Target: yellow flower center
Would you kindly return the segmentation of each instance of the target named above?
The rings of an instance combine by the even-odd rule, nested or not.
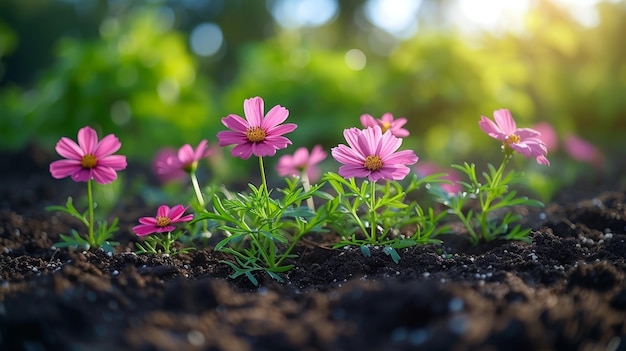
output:
[[[383,167],[383,163],[380,157],[375,155],[369,155],[371,156],[367,156],[364,163],[364,167],[369,170],[371,171],[375,171],[379,170]]]
[[[155,224],[159,227],[163,227],[167,226],[171,223],[171,219],[166,216],[158,216],[157,218],[156,216],[157,223]]]
[[[391,128],[391,123],[387,122],[382,122],[381,129],[382,133],[384,133]]]
[[[94,168],[97,164],[97,159],[94,155],[90,154],[87,154],[82,157],[81,162],[82,167],[88,169]]]
[[[250,142],[256,143],[265,140],[266,135],[265,130],[259,127],[250,127],[246,132],[246,136]]]
[[[515,134],[510,134],[512,135],[508,135],[505,142],[508,144],[515,144],[520,142],[521,141],[521,137],[520,136]]]

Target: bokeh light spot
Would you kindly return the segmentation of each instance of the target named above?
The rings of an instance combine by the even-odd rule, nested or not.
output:
[[[338,5],[336,0],[274,0],[268,2],[268,7],[273,17],[280,26],[288,28],[309,27],[315,27],[323,25],[334,19],[338,12]]]
[[[360,50],[356,49],[352,49],[347,51],[345,55],[345,61],[348,67],[354,70],[362,70],[366,65],[366,55]]]
[[[207,22],[198,25],[193,29],[190,35],[190,43],[191,49],[196,55],[207,57],[216,54],[222,46],[223,42],[223,36],[222,31],[218,25],[214,23]]]
[[[118,126],[122,126],[126,124],[130,121],[132,115],[132,111],[130,106],[125,100],[119,100],[114,102],[111,106],[110,112],[111,116],[111,120]]]

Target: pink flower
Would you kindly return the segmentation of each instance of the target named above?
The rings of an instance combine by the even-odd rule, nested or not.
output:
[[[222,118],[222,123],[231,130],[218,132],[217,137],[218,137],[220,146],[235,145],[231,152],[232,156],[247,159],[253,154],[258,157],[275,155],[277,150],[285,148],[292,142],[282,134],[291,132],[296,129],[297,125],[292,123],[286,124],[282,124],[288,116],[288,110],[279,105],[274,106],[264,117],[264,102],[262,98],[257,97],[244,100],[244,111],[246,119],[232,113],[228,117]]]
[[[369,127],[373,127],[379,125],[381,129],[384,134],[389,129],[393,135],[401,138],[409,136],[409,131],[401,127],[407,123],[407,119],[402,117],[394,120],[392,113],[384,113],[381,119],[376,119],[369,114],[365,114],[361,115],[360,120],[362,124],[365,128]]]
[[[414,169],[418,176],[423,177],[433,174],[438,173],[446,173],[447,175],[441,178],[452,182],[450,183],[442,183],[438,184],[446,193],[451,194],[456,194],[463,189],[459,181],[461,180],[461,176],[455,170],[451,169],[445,169],[441,167],[434,163],[424,163],[420,162],[420,164],[414,167]]]
[[[564,141],[564,147],[566,152],[574,159],[578,161],[585,162],[592,164],[599,168],[600,168],[603,161],[603,156],[601,152],[592,144],[585,140],[577,136],[572,134],[567,136]]]
[[[390,130],[383,134],[379,125],[361,130],[357,128],[344,129],[344,136],[349,146],[341,144],[331,150],[332,156],[339,162],[343,164],[339,170],[339,174],[345,178],[360,177],[368,177],[369,181],[386,180],[402,180],[411,170],[405,165],[417,163],[418,158],[412,150],[395,151],[400,147],[402,140],[392,134]]]
[[[176,205],[170,209],[167,205],[162,205],[158,208],[156,217],[143,217],[139,219],[140,225],[134,226],[133,229],[137,236],[143,236],[155,233],[170,232],[175,229],[174,223],[187,222],[193,220],[193,214],[182,216],[187,209],[181,205]]]
[[[504,109],[494,111],[494,118],[496,123],[482,115],[479,124],[480,128],[487,134],[493,138],[502,141],[505,151],[512,150],[522,154],[526,157],[535,157],[538,164],[550,165],[546,156],[547,152],[547,148],[545,144],[540,138],[541,134],[536,130],[528,128],[518,128],[509,110]]]
[[[168,166],[174,162],[172,161],[177,159],[177,151],[172,148],[164,148],[159,150],[154,158],[152,165],[152,169],[160,181],[164,183],[180,180],[187,178],[187,173],[182,170],[182,168],[177,168]]]
[[[280,158],[276,167],[277,173],[281,176],[299,176],[302,171],[306,171],[308,177],[311,182],[316,182],[320,176],[320,171],[316,165],[327,157],[327,153],[323,151],[321,145],[317,145],[312,148],[310,155],[308,150],[304,147],[298,148],[293,155],[285,155]]]
[[[546,122],[540,122],[535,125],[533,129],[539,132],[541,135],[540,139],[544,142],[547,148],[550,152],[558,150],[558,137],[556,132],[552,125]]]
[[[116,172],[126,168],[127,164],[125,156],[112,154],[120,149],[121,144],[116,136],[112,134],[106,135],[100,142],[95,130],[89,127],[83,127],[78,132],[78,144],[69,138],[62,137],[56,145],[55,149],[59,155],[67,159],[59,160],[51,162],[49,169],[51,174],[54,178],[59,179],[69,176],[76,182],[86,182],[93,178],[98,184],[107,184],[112,182],[118,177]]]
[[[191,173],[196,171],[198,162],[202,159],[210,155],[212,151],[207,145],[207,139],[201,140],[195,150],[188,143],[179,148],[177,153],[173,151],[163,150],[158,156],[155,161],[156,173],[164,179],[176,179],[184,177],[184,172]]]

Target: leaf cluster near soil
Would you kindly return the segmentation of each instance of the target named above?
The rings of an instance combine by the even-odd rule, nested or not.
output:
[[[499,241],[474,246],[460,233],[442,236],[443,244],[419,246],[397,250],[402,258],[397,265],[379,248],[371,248],[371,257],[364,257],[358,248],[329,249],[318,243],[325,238],[311,237],[297,247],[294,265],[283,284],[259,275],[260,287],[253,286],[246,278],[228,279],[232,269],[219,261],[229,257],[209,249],[192,251],[174,257],[132,254],[135,238],[130,229],[147,210],[135,198],[119,205],[114,215],[120,217],[119,247],[114,255],[99,251],[82,252],[52,248],[60,233],[66,233],[77,224],[69,217],[43,211],[46,205],[62,202],[68,194],[80,191],[75,185],[50,178],[45,160],[32,150],[21,153],[0,155],[13,165],[3,171],[0,191],[0,350],[450,350],[626,350],[626,191],[619,189],[591,192],[587,188],[560,198],[538,213],[528,212],[526,220],[533,226],[530,243]],[[128,177],[141,170],[128,169]]]

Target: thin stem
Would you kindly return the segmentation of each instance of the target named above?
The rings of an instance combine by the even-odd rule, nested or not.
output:
[[[196,174],[195,172],[190,172],[190,176],[194,190],[197,199],[200,205],[204,208],[205,206],[205,202],[201,191],[199,185]]]
[[[309,193],[310,189],[310,181],[307,173],[306,170],[302,170],[301,173],[301,179],[304,191]],[[307,205],[311,211],[315,212],[315,207],[314,202],[312,197],[308,197],[306,201],[307,201]]]
[[[371,181],[373,182],[370,182],[371,191],[369,208],[370,216],[370,225],[371,233],[370,240],[371,244],[376,244],[376,224],[377,220],[375,204],[375,182]]]
[[[269,191],[267,187],[267,183],[265,174],[263,158],[260,155],[259,157],[259,161],[260,173],[262,181],[262,186],[264,187],[267,198],[269,199]]]
[[[88,209],[89,214],[88,227],[88,242],[90,246],[95,247],[97,246],[95,242],[94,233],[94,213],[93,198],[92,183],[92,179],[89,179],[87,182]]]
[[[191,181],[193,186],[196,197],[199,203],[203,210],[207,209],[206,208],[206,205],[201,191],[195,171],[191,171],[190,174]],[[202,221],[202,226],[204,241],[205,246],[208,245],[208,238],[204,234],[208,232],[208,226],[207,221]]]
[[[488,232],[487,227],[487,217],[491,209],[490,207],[492,202],[498,197],[494,196],[495,188],[499,187],[505,168],[511,158],[511,154],[505,151],[505,155],[501,164],[493,178],[491,184],[489,184],[490,191],[487,191],[487,195],[485,199],[481,198],[481,210],[480,221],[482,233],[483,238],[487,239]]]

